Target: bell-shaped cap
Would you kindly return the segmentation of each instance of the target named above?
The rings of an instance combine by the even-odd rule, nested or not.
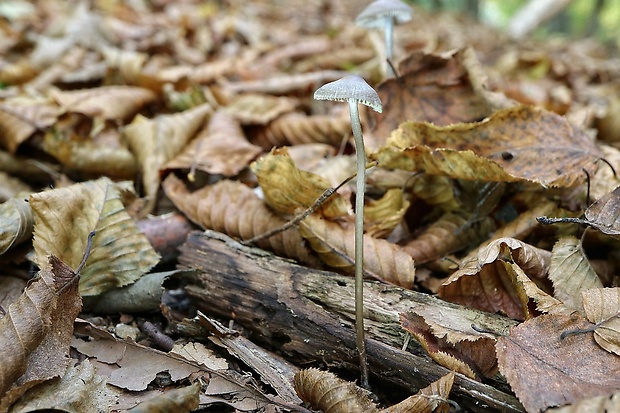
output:
[[[401,24],[411,20],[412,19],[413,11],[407,4],[399,0],[376,0],[365,8],[357,17],[355,21],[357,25],[369,28],[382,28],[385,26],[386,18],[392,18],[396,24]]]
[[[380,113],[382,112],[382,103],[377,93],[362,77],[355,75],[348,75],[338,80],[325,84],[314,92],[314,99],[321,100],[342,101],[360,103],[365,105]]]

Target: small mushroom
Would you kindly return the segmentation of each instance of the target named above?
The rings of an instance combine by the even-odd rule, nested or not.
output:
[[[355,205],[355,302],[356,324],[356,337],[357,347],[360,358],[361,379],[360,383],[363,387],[368,388],[368,370],[364,338],[363,299],[363,233],[366,157],[358,108],[359,103],[366,105],[378,112],[382,112],[382,103],[376,91],[362,78],[356,75],[350,75],[333,82],[328,83],[316,90],[314,94],[314,100],[346,101],[349,106],[351,125],[354,137],[357,163],[357,189]]]
[[[383,28],[385,32],[386,56],[388,61],[392,61],[393,57],[393,34],[394,24],[402,24],[412,19],[413,11],[407,4],[399,0],[377,0],[370,4],[357,16],[356,21],[357,25],[368,28]],[[387,73],[389,77],[396,76],[388,63]]]

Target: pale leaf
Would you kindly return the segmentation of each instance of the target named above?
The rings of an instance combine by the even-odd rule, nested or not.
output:
[[[601,347],[610,352],[620,355],[620,288],[616,287],[614,288],[598,288],[585,290],[581,292],[585,314],[589,321],[595,324],[594,334],[594,338]]]

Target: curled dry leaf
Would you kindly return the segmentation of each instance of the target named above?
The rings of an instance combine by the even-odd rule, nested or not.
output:
[[[401,223],[406,212],[410,205],[410,202],[404,198],[402,189],[393,188],[388,190],[380,199],[369,201],[365,209],[364,217],[366,224],[366,232],[369,236],[380,238],[387,236],[397,225]]]
[[[0,205],[0,227],[2,227],[2,231],[0,231],[0,254],[4,254],[11,247],[25,241],[31,237],[33,226],[34,225],[32,211],[29,204],[23,199],[19,198],[12,198]]]
[[[529,299],[524,289],[522,282],[515,282],[522,271],[525,278],[543,278],[550,264],[551,254],[547,251],[535,247],[512,238],[502,238],[492,242],[487,246],[479,251],[477,259],[465,263],[464,267],[456,271],[442,285],[439,290],[439,296],[445,300],[458,303],[491,312],[502,312],[512,318],[517,319],[524,319],[529,317],[528,303]]]
[[[81,303],[73,270],[55,256],[50,256],[35,280],[26,288],[20,298],[9,306],[4,317],[0,321],[0,357],[3,361],[0,365],[0,411],[6,411],[11,404],[27,390],[37,384],[55,377],[62,376],[69,363],[69,345],[73,332],[73,322],[81,310]]]
[[[211,229],[225,233],[234,238],[247,239],[260,235],[284,225],[286,221],[275,214],[257,197],[251,189],[239,182],[224,180],[215,184],[190,193],[181,180],[171,174],[163,181],[163,187],[166,194],[180,211],[184,213],[190,220],[205,229]],[[259,247],[270,250],[281,256],[292,258],[314,266],[318,266],[318,261],[304,245],[303,239],[295,227],[256,243]]]
[[[35,217],[34,238],[33,242],[37,263],[41,266],[45,261],[47,255],[53,254],[59,256],[73,268],[77,268],[86,249],[88,234],[95,229],[97,235],[93,238],[91,252],[81,273],[80,290],[83,295],[96,295],[115,287],[120,287],[134,282],[153,267],[158,262],[159,257],[146,238],[126,211],[121,200],[121,187],[106,178],[101,178],[95,181],[88,181],[63,188],[55,189],[31,195],[30,204]]]
[[[244,94],[239,96],[235,99],[226,107],[225,111],[235,117],[243,124],[266,124],[272,120],[283,114],[294,110],[297,104],[296,101],[290,98],[256,94]]]
[[[599,288],[584,290],[581,292],[583,303],[583,307],[587,318],[591,323],[595,324],[594,334],[594,338],[601,347],[610,352],[620,356],[620,288],[616,287],[614,288]]]
[[[602,412],[611,412],[620,411],[620,393],[615,393],[612,395],[607,395],[581,399],[581,400],[569,405],[560,407],[547,409],[544,413],[580,413],[589,412],[595,413]]]
[[[430,205],[436,206],[446,211],[455,211],[460,209],[461,205],[455,195],[454,181],[448,177],[436,175],[423,174],[415,178],[412,188],[412,192],[419,198],[423,200]]]
[[[378,412],[378,409],[370,399],[367,392],[354,384],[343,380],[339,378],[332,373],[314,368],[310,368],[298,371],[295,375],[294,380],[294,386],[297,393],[300,398],[311,405],[313,409],[324,411],[326,413],[343,413],[358,412],[369,413]]]
[[[380,413],[427,413],[449,411],[448,397],[451,391],[456,373],[452,371],[426,387],[422,389],[416,394],[408,398],[397,404],[381,410]]]
[[[130,117],[140,110],[144,105],[155,100],[157,96],[154,92],[148,89],[132,86],[119,85],[121,86],[103,86],[92,89],[88,89],[72,91],[56,91],[51,93],[51,97],[60,104],[63,109],[68,112],[77,112],[92,117],[99,117],[105,119],[121,120]]]
[[[473,222],[467,217],[459,213],[449,212],[443,215],[424,230],[414,239],[401,247],[414,258],[416,262],[423,263],[438,259],[453,252],[463,249],[472,244],[476,245],[488,236],[494,229],[494,222],[490,217],[486,217],[478,221]]]
[[[600,348],[594,341],[591,334],[569,334],[563,338],[562,333],[575,332],[590,328],[591,324],[576,313],[570,315],[542,315],[527,321],[513,328],[508,336],[499,337],[496,347],[499,369],[528,412],[538,412],[550,407],[573,403],[585,398],[607,395],[617,392],[620,387],[620,358]]]
[[[316,215],[311,215],[299,223],[300,233],[308,242],[313,250],[317,252],[324,263],[331,267],[340,269],[348,273],[354,273],[354,232],[353,228],[344,229],[337,223],[324,220]],[[390,283],[406,288],[412,288],[415,276],[414,260],[398,246],[382,239],[376,239],[364,234],[364,270],[366,275]]]
[[[313,205],[318,198],[330,187],[329,182],[319,175],[298,169],[285,148],[272,150],[272,152],[251,164],[251,169],[256,175],[260,186],[263,191],[266,203],[277,212],[283,214],[294,214],[299,207],[305,209]],[[336,193],[324,202],[316,211],[322,215],[330,219],[347,216],[350,208],[345,199]]]
[[[590,194],[590,199],[597,200],[601,199],[607,194],[611,192],[619,186],[620,186],[620,177],[615,173],[613,169],[608,166],[601,165],[597,171],[595,176],[591,179]],[[598,144],[603,154],[603,158],[610,164],[616,166],[620,165],[620,151],[618,148],[606,145],[599,142]],[[588,203],[591,200],[587,200]]]
[[[455,370],[477,380],[479,376],[492,377],[497,371],[496,357],[492,357],[496,341],[494,335],[476,332],[472,327],[476,320],[475,313],[471,311],[471,316],[463,315],[449,319],[446,314],[434,314],[431,308],[424,316],[416,312],[402,313],[400,317],[402,327],[414,336],[427,352],[432,359],[447,368]],[[490,329],[498,328],[498,334],[504,331],[508,331],[509,323],[497,326],[483,326]]]
[[[218,111],[211,118],[207,127],[202,130],[194,140],[176,157],[165,165],[165,169],[190,169],[195,168],[211,174],[221,174],[225,176],[235,176],[249,164],[262,151],[260,147],[250,144],[246,139],[240,124],[236,119],[226,112]]]
[[[373,155],[384,167],[403,169],[412,171],[423,170],[427,173],[447,176],[467,180],[498,181],[508,182],[529,181],[547,186],[570,187],[584,180],[587,174],[593,176],[597,168],[596,162],[603,154],[585,132],[569,123],[565,118],[538,108],[524,106],[500,111],[481,122],[440,127],[428,123],[404,122],[392,134],[387,143]]]
[[[59,108],[47,99],[14,98],[5,100],[0,105],[0,143],[12,154],[16,153],[18,146],[35,132],[46,128],[55,123],[61,112]]]
[[[264,126],[257,130],[252,142],[266,150],[270,150],[274,147],[312,143],[325,143],[334,146],[338,146],[342,144],[343,139],[351,134],[350,120],[343,116],[332,116],[320,115],[310,116],[300,113],[295,112],[285,114],[275,119]]]
[[[146,195],[150,197],[150,203],[145,214],[151,211],[154,206],[160,183],[159,171],[165,163],[177,155],[180,151],[194,135],[204,122],[206,116],[212,112],[211,105],[205,104],[184,112],[176,114],[159,116],[153,119],[147,119],[143,117],[137,117],[124,131],[124,135],[127,139],[130,148],[140,163],[143,173],[143,182]]]
[[[552,281],[554,289],[554,297],[563,303],[567,308],[578,311],[583,315],[584,311],[582,301],[581,292],[588,289],[603,287],[602,283],[586,257],[580,240],[572,236],[570,237],[564,237],[557,241],[553,248],[552,253],[548,277]]]
[[[199,408],[199,397],[201,386],[199,382],[196,382],[192,385],[167,391],[162,394],[142,403],[127,411],[133,413],[180,413],[193,411]]]
[[[620,185],[612,191],[608,193],[599,199],[588,208],[585,212],[585,217],[589,225],[608,235],[614,236],[616,238],[620,239]]]

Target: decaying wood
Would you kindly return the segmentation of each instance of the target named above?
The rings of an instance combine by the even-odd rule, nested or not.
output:
[[[355,349],[353,278],[307,268],[257,249],[244,246],[221,234],[210,231],[192,232],[181,249],[180,267],[199,269],[197,274],[189,276],[186,290],[200,310],[210,315],[233,320],[252,332],[255,339],[299,363],[321,362],[333,367],[356,370],[358,359]],[[460,308],[463,313],[475,314],[472,322],[501,331],[514,323],[500,316],[477,311],[442,301],[430,296],[375,282],[367,281],[365,287],[366,324],[368,330],[367,347],[372,383],[386,382],[413,393],[450,372],[433,362],[416,345],[410,345],[408,352],[401,349],[405,334],[400,327],[398,313],[422,306],[432,306],[439,311],[453,314]],[[522,412],[523,408],[515,397],[494,387],[457,375],[451,397],[463,407],[476,412]]]

